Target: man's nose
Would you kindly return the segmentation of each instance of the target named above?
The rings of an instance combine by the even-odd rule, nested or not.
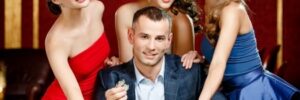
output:
[[[150,50],[154,50],[155,48],[155,41],[154,40],[150,40],[147,45],[147,48]]]

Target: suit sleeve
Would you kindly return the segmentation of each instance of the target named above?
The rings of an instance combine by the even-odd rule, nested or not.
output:
[[[196,95],[199,97],[202,90],[205,79],[205,77],[203,67],[201,64],[193,64],[193,67],[195,67],[197,71],[196,70],[197,80],[198,78],[197,84],[197,88]]]
[[[103,73],[105,72],[101,71],[100,71],[97,76],[96,82],[95,86],[96,84],[95,89],[95,96],[94,100],[106,100],[105,95],[105,91],[108,89],[107,86],[104,85],[106,85],[103,80],[104,80],[103,77]]]

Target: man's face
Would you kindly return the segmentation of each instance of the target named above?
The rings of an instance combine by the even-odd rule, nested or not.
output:
[[[167,19],[166,19],[159,21],[153,21],[148,18],[149,17],[144,16],[140,16],[140,17],[135,24],[134,28],[129,30],[129,40],[130,42],[133,46],[133,55],[136,62],[137,63],[141,64],[144,66],[155,66],[161,62],[164,55],[166,51],[170,46],[172,37],[172,33],[170,33],[169,23]]]

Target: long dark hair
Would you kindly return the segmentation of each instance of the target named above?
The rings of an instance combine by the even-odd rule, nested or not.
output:
[[[55,15],[57,15],[61,14],[61,9],[59,5],[53,3],[52,0],[47,0],[47,4],[48,8],[50,11],[51,12]]]
[[[200,24],[201,9],[198,6],[196,1],[194,0],[175,0],[173,4],[172,3],[171,12],[176,15],[177,15],[179,11],[180,12],[187,14],[191,17],[194,25],[194,32],[196,33],[202,30],[202,26]]]

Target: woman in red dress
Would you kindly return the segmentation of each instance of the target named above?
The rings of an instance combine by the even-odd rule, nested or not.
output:
[[[105,35],[102,20],[102,15],[104,10],[104,6],[101,1],[95,0],[48,0],[48,5],[51,12],[59,16],[49,31],[46,38],[45,43],[45,47],[48,59],[56,79],[52,83],[48,88],[42,99],[45,100],[84,100],[91,100],[93,93],[95,84],[96,76],[99,70],[103,68],[105,60],[109,54],[109,50],[110,51],[107,39]]]

